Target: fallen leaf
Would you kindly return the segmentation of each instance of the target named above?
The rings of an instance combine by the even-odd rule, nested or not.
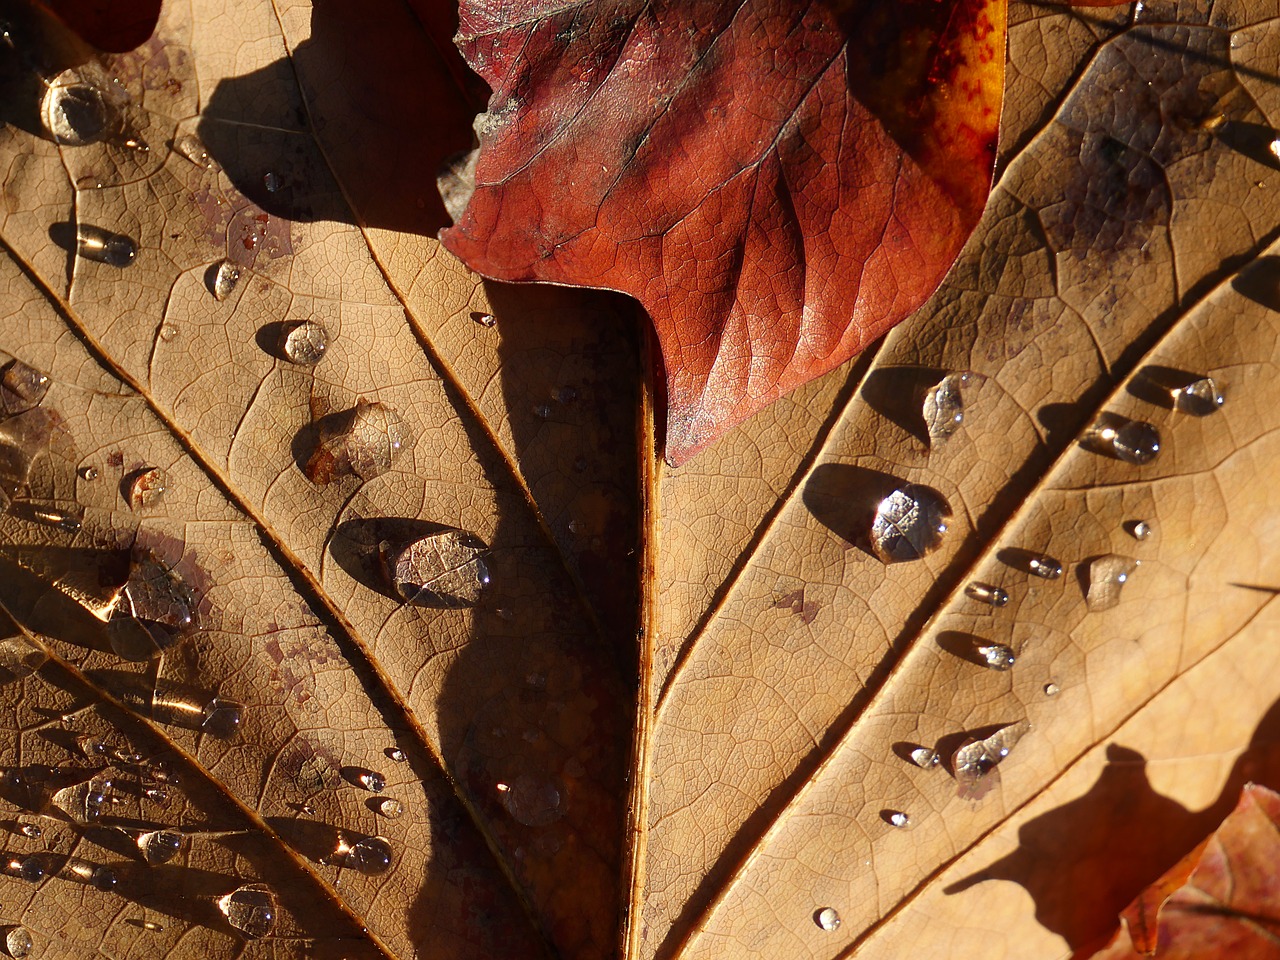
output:
[[[560,957],[994,956],[1057,956],[1106,934],[1120,910],[1208,831],[1196,818],[1240,777],[1276,781],[1274,631],[1277,398],[1277,213],[1261,131],[1275,129],[1276,17],[1252,4],[1076,12],[1019,6],[1011,31],[1008,150],[992,202],[946,284],[875,350],[796,390],[677,469],[656,462],[639,317],[615,294],[482,283],[438,246],[431,177],[404,160],[465,135],[465,88],[411,8],[373,2],[361,33],[338,5],[167,7],[148,46],[101,63],[129,91],[128,120],[149,151],[110,138],[73,146],[14,120],[1,133],[0,284],[0,484],[12,501],[0,521],[0,693],[5,909],[44,947],[87,955]],[[1189,841],[1180,851],[1135,841],[1114,885],[1097,881],[1118,782]],[[945,511],[947,530],[918,541],[922,558],[884,564],[871,537],[880,501],[893,498],[897,528]],[[1162,449],[1146,464],[1125,461],[1091,425],[1100,413],[1153,424]],[[925,420],[924,396],[950,374],[968,371],[960,427],[941,440]],[[1110,554],[1138,559],[1109,609],[1089,610],[1090,578]],[[384,23],[405,54],[394,84],[368,55],[367,23]],[[1200,416],[1181,410],[1173,392],[1211,375],[1226,401]],[[290,355],[288,333],[306,319],[328,331],[321,357]],[[320,447],[350,466],[315,484],[304,471]],[[276,897],[273,926],[249,946],[265,891]],[[971,583],[1005,591],[1003,606],[974,599]]]

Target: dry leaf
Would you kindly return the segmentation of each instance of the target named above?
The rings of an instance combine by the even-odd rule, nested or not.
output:
[[[149,151],[114,136],[73,144],[6,113],[0,269],[6,512],[0,520],[0,680],[5,913],[50,954],[667,958],[1056,956],[1104,937],[1121,909],[1208,831],[1196,818],[1241,778],[1277,779],[1275,639],[1278,283],[1268,132],[1278,123],[1276,6],[1242,1],[1076,12],[1020,5],[1011,32],[1007,155],[985,217],[943,288],[874,352],[798,389],[676,470],[655,463],[634,313],[613,295],[482,284],[430,239],[443,217],[419,158],[464,138],[469,109],[428,18],[395,6],[169,6],[148,45],[77,73],[85,84],[116,76],[129,97],[103,99]],[[968,371],[962,424],[939,443],[923,400],[948,374]],[[1102,866],[1095,854],[1151,810],[1181,827],[1181,851],[1136,841]],[[932,521],[912,561],[872,540],[881,531]],[[326,349],[300,364],[287,345],[297,320],[324,326]],[[1177,399],[1207,375],[1226,400],[1198,416]],[[352,466],[318,485],[304,472],[319,448]],[[1131,463],[1143,441],[1129,420],[1158,429],[1159,455]],[[164,496],[130,496],[156,470]],[[376,58],[383,32],[401,46]]]

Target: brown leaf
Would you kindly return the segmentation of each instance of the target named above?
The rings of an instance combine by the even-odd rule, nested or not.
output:
[[[993,199],[949,281],[877,349],[800,388],[678,469],[655,462],[638,317],[615,295],[483,284],[431,240],[430,171],[416,171],[424,208],[406,191],[417,144],[453,138],[467,110],[423,23],[393,5],[361,7],[408,51],[399,86],[439,92],[441,132],[422,103],[390,134],[396,89],[375,57],[335,55],[351,15],[321,6],[169,7],[145,49],[73,66],[84,84],[118,76],[130,97],[103,99],[149,151],[114,136],[73,144],[15,119],[0,134],[6,204],[0,224],[0,398],[6,418],[44,412],[0,523],[0,725],[5,842],[4,907],[46,947],[80,955],[674,958],[1062,956],[1108,936],[1120,910],[1221,820],[1244,780],[1277,781],[1276,549],[1276,208],[1263,132],[1276,126],[1274,27],[1280,11],[1247,3],[1077,12],[1020,6],[1011,33],[1008,149]],[[1092,424],[1100,413],[1155,425],[1160,454],[1141,464]],[[274,926],[250,945],[223,909],[254,919],[262,884],[277,898]],[[328,345],[314,364],[287,348],[295,321],[322,324]],[[1208,375],[1226,400],[1188,411],[1183,390]],[[319,448],[351,466],[318,485],[304,472]],[[960,425],[938,430],[956,400],[929,391],[959,372]],[[132,499],[134,479],[162,475],[164,496]],[[390,410],[408,430],[394,456]]]

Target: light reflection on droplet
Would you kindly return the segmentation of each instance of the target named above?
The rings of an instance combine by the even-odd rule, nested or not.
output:
[[[229,297],[236,287],[241,277],[241,270],[229,261],[223,260],[216,269],[212,283],[212,292],[216,300],[223,301]]]
[[[921,746],[912,749],[909,755],[912,762],[917,766],[923,769],[934,769],[939,767],[941,762],[941,756],[936,752],[926,747]]]
[[[838,929],[841,923],[841,919],[839,914],[833,907],[824,907],[815,912],[814,916],[814,920],[818,927],[823,930],[828,932],[832,932]]]
[[[1043,555],[1036,555],[1028,558],[1026,562],[1027,572],[1039,578],[1051,580],[1061,578],[1063,571],[1063,565],[1054,558]]]
[[[1003,644],[994,643],[981,645],[976,648],[978,654],[988,666],[995,670],[1004,671],[1011,669],[1017,660],[1011,648]]]
[[[884,563],[889,564],[920,559],[937,548],[948,527],[946,521],[951,515],[949,504],[940,494],[928,487],[909,483],[880,500],[872,520],[870,541],[873,553]]]
[[[992,585],[976,581],[968,584],[965,590],[966,595],[977,601],[995,607],[1004,607],[1009,601],[1009,594],[1002,588]]]
[[[1174,406],[1177,411],[1199,417],[1207,416],[1218,411],[1225,403],[1225,397],[1215,380],[1211,377],[1204,377],[1172,391]]]

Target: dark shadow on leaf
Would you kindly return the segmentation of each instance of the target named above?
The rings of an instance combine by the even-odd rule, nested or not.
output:
[[[1235,120],[1226,120],[1216,131],[1218,138],[1227,146],[1254,161],[1275,170],[1280,170],[1280,156],[1276,152],[1275,145],[1280,134],[1275,128],[1254,122]]]
[[[346,520],[339,524],[329,543],[330,555],[347,574],[364,586],[398,602],[404,602],[402,597],[396,594],[383,571],[379,558],[379,546],[382,542],[405,543],[453,529],[445,525],[416,519],[391,517]],[[420,603],[420,605],[447,608],[450,604],[442,603]]]
[[[1127,386],[1127,391],[1136,398],[1161,408],[1172,410],[1175,405],[1175,392],[1202,378],[1204,373],[1197,374],[1165,366],[1152,364],[1143,367],[1132,377]]]
[[[860,394],[872,408],[926,446],[930,445],[930,439],[923,413],[923,401],[926,392],[940,381],[949,372],[935,368],[913,367],[888,367],[874,370],[868,374]]]
[[[987,661],[978,651],[978,646],[992,642],[971,634],[958,631],[943,631],[938,634],[937,641],[939,646],[947,652],[974,665],[990,669]]]
[[[904,481],[880,471],[844,464],[827,464],[817,467],[803,489],[803,503],[817,519],[844,541],[859,548],[871,559],[880,562],[871,549],[870,534],[873,519],[880,502],[891,493],[904,485]]]
[[[1270,310],[1280,311],[1280,256],[1262,256],[1230,281],[1235,291]]]

